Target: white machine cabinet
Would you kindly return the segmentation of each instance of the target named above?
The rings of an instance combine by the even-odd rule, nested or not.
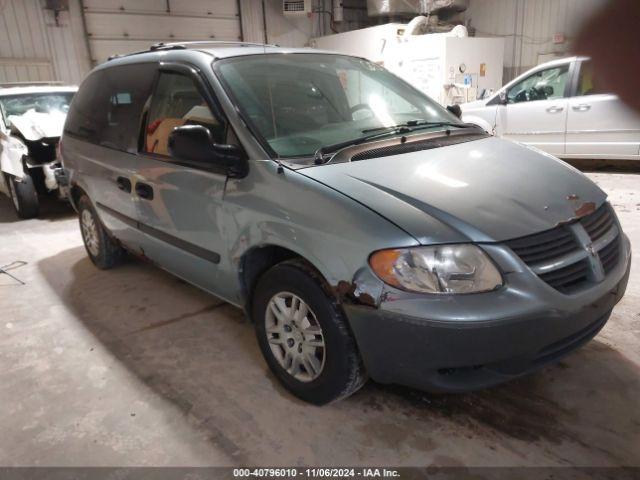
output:
[[[404,24],[388,24],[315,39],[312,43],[314,47],[363,57],[380,64],[407,81],[443,105],[457,104],[475,100],[484,92],[489,93],[502,87],[504,47],[503,38],[467,37],[465,27],[457,27],[449,33],[442,33],[419,35],[404,35]]]

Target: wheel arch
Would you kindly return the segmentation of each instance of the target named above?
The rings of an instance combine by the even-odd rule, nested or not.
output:
[[[69,193],[69,199],[72,206],[77,213],[78,211],[78,203],[80,199],[83,195],[89,197],[86,191],[80,186],[76,183],[74,183],[70,186]]]
[[[244,252],[240,259],[239,266],[239,280],[243,305],[248,317],[251,318],[252,297],[257,283],[260,277],[267,271],[274,266],[284,261],[298,259],[314,272],[325,284],[329,289],[329,283],[319,267],[312,261],[300,253],[289,248],[275,244],[266,244],[253,247]]]

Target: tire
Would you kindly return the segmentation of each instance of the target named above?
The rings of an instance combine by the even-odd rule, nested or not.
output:
[[[324,280],[312,267],[300,260],[290,260],[272,267],[258,280],[252,302],[252,315],[255,325],[258,342],[267,363],[274,374],[285,388],[302,400],[318,405],[322,405],[349,396],[363,386],[366,381],[366,374],[354,340],[351,334],[345,317],[336,299],[327,293]],[[283,320],[285,311],[290,312],[292,307],[299,313],[298,318]],[[301,301],[309,308],[306,315]],[[287,351],[297,359],[287,358]],[[293,324],[288,331],[284,328],[289,324]],[[278,310],[278,316],[274,313],[273,306]]]
[[[103,270],[112,268],[121,262],[125,255],[124,249],[120,246],[119,242],[108,233],[102,224],[91,202],[87,196],[83,195],[78,202],[79,221],[81,233],[87,254],[95,266]]]
[[[8,184],[10,195],[14,209],[19,218],[24,219],[34,218],[38,216],[39,210],[39,204],[38,195],[32,177],[27,173],[25,173],[22,181],[11,175],[7,175],[6,179]]]

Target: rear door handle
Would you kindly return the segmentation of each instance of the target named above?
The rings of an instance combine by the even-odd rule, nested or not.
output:
[[[591,106],[587,104],[580,104],[572,107],[573,110],[578,112],[582,112],[589,111],[591,108]]]
[[[562,107],[556,106],[552,106],[548,108],[545,110],[549,113],[558,113],[563,111],[565,109]]]
[[[148,200],[152,200],[154,196],[153,189],[151,185],[141,182],[137,182],[135,186],[135,191],[138,196],[144,199]]]
[[[132,188],[131,182],[128,178],[120,176],[116,179],[117,188],[128,193],[132,192],[131,191],[131,186]]]

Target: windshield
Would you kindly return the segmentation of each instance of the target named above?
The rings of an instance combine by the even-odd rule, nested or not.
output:
[[[0,96],[0,108],[5,119],[13,115],[22,115],[28,111],[33,110],[40,113],[51,113],[58,112],[66,114],[73,96],[73,92],[60,92],[58,93],[41,93],[25,94],[6,96]]]
[[[316,150],[322,147],[362,137],[363,131],[417,121],[461,123],[458,119],[428,97],[376,64],[357,58],[327,54],[272,54],[238,57],[215,62],[215,69],[232,98],[254,130],[278,157],[301,157],[313,155]]]

